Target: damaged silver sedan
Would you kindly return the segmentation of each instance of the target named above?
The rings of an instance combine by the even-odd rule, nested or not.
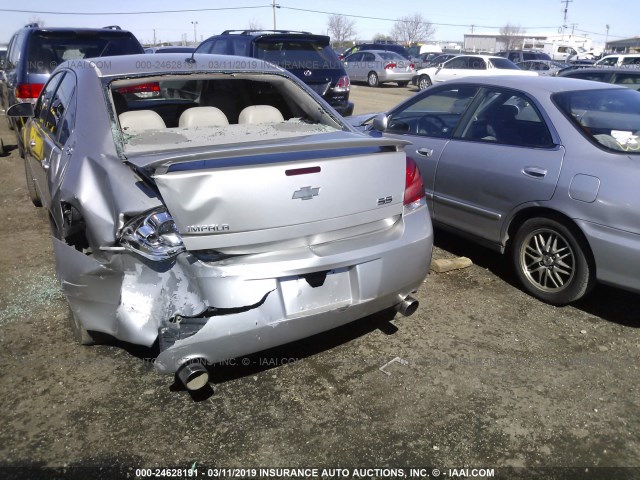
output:
[[[160,373],[175,373],[188,389],[198,389],[209,381],[205,366],[307,337],[391,307],[408,316],[418,307],[412,296],[428,273],[433,237],[422,181],[414,161],[404,155],[404,141],[385,138],[370,138],[355,131],[314,92],[282,69],[252,59],[203,55],[166,54],[157,57],[132,56],[68,62],[57,68],[35,105],[17,104],[7,112],[12,116],[31,117],[24,131],[26,179],[32,202],[49,210],[58,277],[71,309],[72,326],[81,343],[92,343],[92,332],[102,332],[129,343],[160,347],[155,366]]]

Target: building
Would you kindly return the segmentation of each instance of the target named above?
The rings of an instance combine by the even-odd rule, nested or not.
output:
[[[583,47],[587,50],[593,50],[592,40],[588,37],[569,34],[560,34],[528,33],[527,32],[517,35],[513,35],[506,39],[504,35],[493,33],[468,33],[464,35],[464,51],[495,53],[506,50],[510,43],[512,49],[524,49],[543,50],[544,43],[553,42],[562,42],[577,46]]]
[[[632,38],[626,39],[607,42],[606,47],[607,52],[619,53],[640,53],[640,37],[637,36]]]

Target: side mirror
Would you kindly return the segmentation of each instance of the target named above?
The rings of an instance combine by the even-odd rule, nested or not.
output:
[[[374,117],[372,124],[373,128],[378,131],[383,132],[387,129],[388,125],[388,116],[384,113],[380,113]]]
[[[7,116],[16,118],[17,117],[34,117],[34,105],[30,103],[21,103],[15,104],[8,108],[6,112]]]

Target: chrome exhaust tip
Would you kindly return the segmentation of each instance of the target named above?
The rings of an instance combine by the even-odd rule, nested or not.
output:
[[[204,365],[199,361],[192,361],[183,365],[177,373],[177,377],[186,388],[191,391],[199,390],[208,384],[209,378],[208,372]]]
[[[410,296],[407,296],[399,303],[395,306],[396,311],[407,317],[412,315],[417,310],[419,306],[419,302],[414,298]]]

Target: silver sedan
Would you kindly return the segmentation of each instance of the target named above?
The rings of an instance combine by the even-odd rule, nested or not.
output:
[[[395,82],[401,87],[407,86],[411,80],[415,73],[415,66],[411,61],[404,58],[395,52],[376,50],[368,50],[366,51],[360,51],[348,56],[344,60],[345,69],[349,77],[352,82],[365,82],[372,87],[377,87],[384,83]]]
[[[27,102],[11,106],[8,115],[29,118],[26,127],[25,173],[31,201],[48,209],[58,278],[71,309],[71,325],[80,343],[93,343],[97,331],[130,343],[159,348],[154,365],[160,373],[175,374],[189,390],[203,387],[209,378],[205,366],[317,334],[391,307],[408,316],[419,306],[410,294],[418,289],[428,272],[431,254],[432,232],[421,176],[404,151],[405,141],[371,138],[349,128],[340,115],[295,77],[277,66],[240,57],[177,54],[136,55],[67,62],[53,72],[35,106]]]
[[[367,117],[353,118],[353,125],[366,125],[371,135],[412,141],[406,152],[417,161],[422,173],[429,206],[435,223],[510,256],[520,281],[529,293],[551,304],[560,305],[575,301],[587,293],[597,281],[640,293],[640,198],[637,193],[640,174],[640,92],[621,87],[574,79],[546,77],[485,77],[444,83],[414,96],[385,114],[380,114],[367,124]]]

